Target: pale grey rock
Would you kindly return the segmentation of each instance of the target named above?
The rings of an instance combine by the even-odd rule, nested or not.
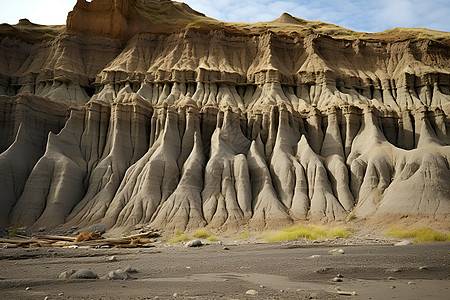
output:
[[[202,241],[200,240],[194,240],[186,242],[185,247],[199,247],[204,245]]]

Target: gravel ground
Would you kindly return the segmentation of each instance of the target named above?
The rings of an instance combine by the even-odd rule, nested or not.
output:
[[[247,244],[217,243],[189,249],[179,245],[168,247],[162,244],[150,249],[36,248],[26,249],[18,248],[0,249],[0,291],[2,299],[446,299],[450,291],[449,253],[450,243],[432,243],[397,246],[379,241],[364,245],[345,245],[349,242],[330,241],[323,243],[251,243]],[[99,279],[59,279],[59,274],[72,269],[89,269],[98,275]],[[109,272],[128,267],[134,268],[139,272],[131,274],[128,280],[108,280],[107,276]],[[339,295],[347,292],[353,295]]]

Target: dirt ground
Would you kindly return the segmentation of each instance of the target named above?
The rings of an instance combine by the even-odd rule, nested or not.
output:
[[[344,239],[319,242],[264,243],[226,241],[189,249],[179,245],[168,246],[158,242],[154,248],[141,249],[49,248],[16,248],[0,249],[0,294],[2,299],[289,299],[447,299],[450,292],[450,243],[430,243],[394,246],[392,241],[373,239],[351,243]],[[90,269],[98,275],[100,279],[58,279],[61,273],[71,269]],[[133,266],[137,271],[129,280],[109,280],[105,278],[108,272]],[[341,282],[332,281],[338,274],[342,275]],[[353,295],[338,295],[346,291]],[[337,252],[332,249],[342,249],[343,254]]]

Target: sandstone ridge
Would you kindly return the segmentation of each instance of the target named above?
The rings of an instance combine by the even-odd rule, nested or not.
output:
[[[147,224],[167,230],[192,230],[203,227],[234,231],[247,227],[255,229],[282,227],[301,220],[324,221],[341,221],[349,218],[384,218],[388,216],[425,216],[447,221],[450,213],[450,120],[450,63],[449,34],[429,31],[406,30],[401,33],[360,34],[332,25],[307,21],[285,14],[272,22],[249,24],[219,22],[194,11],[184,4],[169,1],[79,0],[68,17],[67,28],[43,39],[0,32],[0,226],[32,226],[36,227],[85,226],[100,223],[112,228],[130,228],[138,224]],[[29,32],[34,34],[39,25],[22,22]]]

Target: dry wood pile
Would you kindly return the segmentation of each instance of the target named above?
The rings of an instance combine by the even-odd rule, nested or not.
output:
[[[152,247],[151,238],[159,237],[159,233],[155,231],[150,231],[143,233],[125,236],[117,238],[104,238],[99,230],[92,232],[82,232],[76,237],[49,235],[38,235],[31,237],[20,235],[15,236],[16,239],[12,239],[0,238],[0,245],[9,248],[13,248],[22,247],[26,248],[39,247],[58,247],[81,246],[95,247],[108,246],[114,248],[127,248]]]

